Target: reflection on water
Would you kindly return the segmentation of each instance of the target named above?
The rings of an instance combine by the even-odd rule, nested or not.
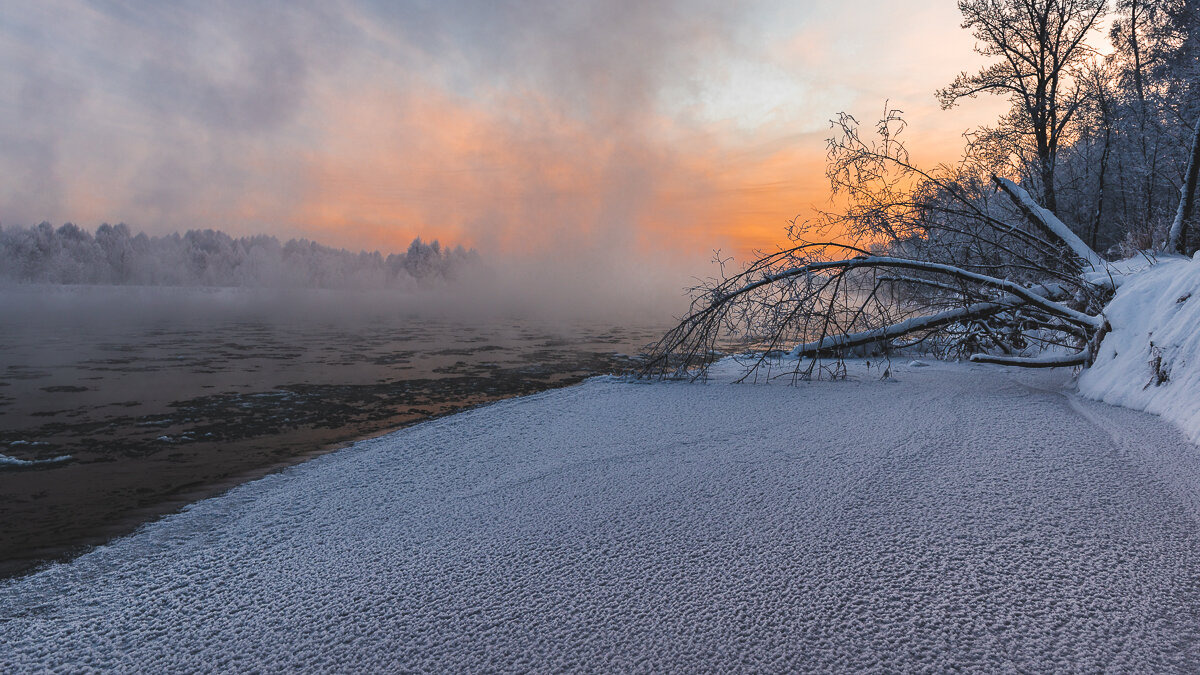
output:
[[[630,356],[659,336],[664,327],[492,318],[476,312],[457,318],[375,297],[319,292],[271,296],[244,290],[6,288],[0,295],[0,454],[22,461],[0,464],[0,520],[27,524],[0,534],[0,561],[43,555],[64,546],[127,530],[131,523],[339,442],[372,434],[470,405],[574,382],[590,374],[622,370],[631,363]],[[73,461],[28,464],[66,455]]]

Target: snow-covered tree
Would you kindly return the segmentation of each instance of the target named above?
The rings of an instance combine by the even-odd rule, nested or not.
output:
[[[461,247],[443,249],[439,243],[414,240],[406,253],[384,256],[378,252],[358,252],[336,249],[303,239],[282,243],[274,237],[263,235],[235,238],[219,230],[207,229],[156,237],[133,233],[125,224],[99,226],[94,235],[70,223],[57,229],[45,222],[33,228],[7,227],[0,230],[0,281],[63,284],[108,284],[334,288],[357,289],[413,289],[420,283],[435,283],[457,277],[463,269],[478,265],[478,255]]]
[[[978,42],[977,51],[995,61],[976,73],[963,72],[947,87],[937,93],[944,108],[954,106],[962,99],[988,93],[1006,96],[1013,102],[1011,112],[1000,122],[1006,137],[1022,141],[1015,147],[1031,146],[1033,153],[1030,163],[1031,176],[1040,184],[1040,198],[1048,209],[1058,210],[1055,174],[1059,150],[1069,133],[1071,121],[1082,103],[1083,95],[1078,75],[1091,51],[1086,40],[1105,12],[1107,0],[961,0],[958,5],[964,17],[963,27],[971,29]]]

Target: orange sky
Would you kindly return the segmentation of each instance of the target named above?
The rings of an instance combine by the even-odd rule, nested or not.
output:
[[[333,97],[328,114],[338,120],[324,147],[304,158],[305,194],[285,220],[318,238],[355,246],[401,248],[416,234],[491,250],[550,250],[563,245],[595,245],[616,233],[623,242],[654,252],[724,248],[741,256],[784,243],[784,228],[791,218],[805,219],[829,203],[825,164],[826,129],[792,134],[776,127],[729,133],[719,121],[698,129],[664,117],[642,124],[638,136],[623,128],[601,137],[586,125],[526,102],[510,101],[500,109],[450,97],[437,90],[354,101]],[[915,155],[931,163],[954,160],[962,150],[961,130],[943,123],[928,131],[908,131]],[[933,110],[929,101],[917,116],[925,122],[942,113],[949,123],[964,123],[962,114]],[[872,123],[871,110],[859,113],[865,124]]]
[[[152,234],[208,226],[239,234],[306,236],[334,246],[402,251],[414,236],[477,247],[484,253],[559,257],[563,251],[602,251],[627,256],[705,256],[716,247],[741,256],[782,243],[785,224],[825,204],[824,151],[829,119],[844,109],[870,125],[888,100],[906,112],[915,160],[932,163],[956,158],[964,129],[993,120],[1004,102],[980,101],[951,112],[937,110],[932,91],[981,62],[951,0],[898,6],[878,0],[830,2],[667,2],[491,3],[484,0],[438,3],[297,3],[284,10],[248,4],[146,5],[132,14],[78,0],[51,0],[9,10],[0,29],[0,86],[16,104],[0,108],[0,170],[17,178],[0,187],[0,224],[72,221],[85,226],[121,221]]]

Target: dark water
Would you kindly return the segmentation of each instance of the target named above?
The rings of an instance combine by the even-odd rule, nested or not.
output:
[[[589,375],[626,369],[639,349],[662,334],[665,324],[504,318],[480,308],[445,309],[431,300],[422,305],[398,296],[318,292],[288,293],[236,290],[30,287],[0,290],[0,453],[0,573],[11,573],[131,530],[138,524],[188,502],[350,441],[478,404],[576,382]]]

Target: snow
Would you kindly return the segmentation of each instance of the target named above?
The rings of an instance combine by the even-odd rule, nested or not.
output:
[[[1150,268],[1157,262],[1157,258],[1146,255],[1143,255],[1106,263],[1105,269],[1085,271],[1080,276],[1087,282],[1098,287],[1118,288],[1123,284],[1124,280]]]
[[[970,360],[974,362],[999,364],[1004,365],[1019,365],[1023,367],[1065,367],[1082,365],[1091,352],[1085,350],[1081,352],[1065,352],[1059,348],[1051,347],[1034,356],[1009,356],[978,353],[971,355]]]
[[[720,363],[708,384],[628,382],[610,379],[503,402],[369,440],[209,499],[74,560],[0,585],[0,673],[53,670],[343,672],[618,671],[1196,671],[1200,663],[1200,454],[1174,427],[1151,415],[1083,399],[1070,392],[1069,373],[928,361],[926,368],[893,363],[891,381],[877,380],[879,368],[851,362],[851,381],[731,386],[737,364]]]
[[[9,456],[4,454],[0,454],[0,469],[7,467],[28,467],[46,464],[64,462],[72,459],[72,455],[62,455],[47,459],[35,460],[25,460]],[[10,446],[19,444],[34,445],[38,445],[35,443],[28,443],[20,441],[9,443]]]
[[[1192,441],[1200,443],[1200,259],[1192,260],[1180,257],[1161,258],[1156,264],[1127,276],[1104,313],[1113,328],[1098,348],[1094,364],[1079,377],[1079,390],[1086,396],[1109,403],[1158,414],[1179,426]]]

